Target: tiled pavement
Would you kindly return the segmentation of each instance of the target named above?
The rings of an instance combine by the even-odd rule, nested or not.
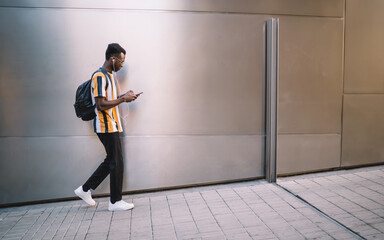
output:
[[[299,176],[282,179],[277,183],[310,204],[331,218],[362,237],[366,239],[384,239],[384,166],[366,168],[344,171],[332,172]]]
[[[384,166],[374,167],[282,178],[278,180],[278,184],[269,184],[263,180],[237,183],[131,195],[126,195],[122,198],[136,205],[132,211],[110,213],[107,209],[109,198],[97,198],[97,207],[87,207],[81,200],[6,208],[0,208],[0,239],[161,239],[167,240],[174,239],[266,239],[384,239]]]

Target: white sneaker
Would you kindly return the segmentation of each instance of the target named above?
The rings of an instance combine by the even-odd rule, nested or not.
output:
[[[134,204],[125,202],[126,201],[124,201],[122,200],[118,201],[113,204],[110,201],[109,204],[108,210],[111,211],[120,211],[129,210],[133,208],[134,208]]]
[[[95,206],[96,204],[96,203],[92,198],[90,190],[89,190],[86,192],[84,192],[82,186],[79,187],[74,191],[76,195],[86,202],[88,204],[91,206]]]

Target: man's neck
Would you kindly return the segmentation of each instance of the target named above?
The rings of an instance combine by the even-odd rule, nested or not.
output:
[[[110,66],[110,64],[106,61],[105,61],[102,67],[103,68],[109,72],[111,72],[112,74],[113,68],[112,70],[112,66]]]

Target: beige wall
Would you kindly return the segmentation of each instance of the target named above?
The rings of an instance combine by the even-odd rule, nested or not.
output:
[[[344,95],[342,149],[342,166],[353,166],[374,163],[380,163],[384,162],[384,43],[384,33],[383,29],[384,21],[384,1],[376,0],[365,1],[363,0],[347,0],[346,11],[345,71],[344,86]]]
[[[277,174],[285,174],[332,168],[340,166],[341,126],[342,100],[343,58],[343,18],[315,17],[280,17],[280,51],[278,121],[277,166]]]
[[[125,66],[117,75],[122,90],[131,89],[144,92],[141,98],[133,103],[119,105],[125,130],[122,139],[125,164],[123,192],[259,178],[264,177],[264,159],[265,117],[264,112],[265,98],[263,64],[264,24],[268,16],[253,14],[231,14],[216,12],[168,11],[134,10],[53,8],[5,8],[0,8],[0,31],[4,39],[0,45],[0,86],[0,112],[0,193],[0,204],[14,202],[70,197],[74,196],[73,190],[85,182],[90,175],[105,158],[103,147],[93,132],[92,123],[82,121],[75,116],[73,105],[77,86],[91,77],[91,73],[103,64],[107,43],[118,42],[127,50]],[[109,193],[108,179],[96,190],[95,194]],[[16,19],[10,25],[7,19]]]
[[[384,23],[384,2],[380,0],[184,0],[177,1],[95,0],[56,0],[26,1],[1,0],[0,5],[0,101],[0,205],[13,203],[73,197],[73,190],[84,181],[104,157],[102,146],[92,132],[92,125],[76,119],[73,108],[74,92],[79,83],[89,78],[89,74],[101,65],[106,44],[113,41],[120,42],[127,50],[127,67],[118,74],[123,91],[129,88],[145,92],[139,102],[121,107],[125,130],[123,138],[125,165],[124,191],[145,190],[264,177],[265,149],[265,21],[272,17],[279,18],[280,26],[279,92],[277,170],[280,175],[384,162],[383,146],[384,142],[383,112],[384,102],[384,33],[380,30]],[[109,193],[108,180],[95,193],[100,194]],[[89,35],[107,28],[110,34]]]
[[[292,32],[297,31],[297,34],[288,34],[283,17],[280,21],[280,74],[279,111],[278,174],[288,174],[334,168],[357,166],[384,162],[384,66],[384,33],[381,29],[384,24],[384,2],[379,0],[366,1],[362,0],[346,0],[344,18],[331,18],[327,17],[312,19],[293,24]],[[311,25],[310,21],[319,22]],[[311,27],[305,28],[306,24]]]

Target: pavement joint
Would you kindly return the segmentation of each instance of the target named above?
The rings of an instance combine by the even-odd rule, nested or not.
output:
[[[301,196],[294,193],[280,185],[276,184],[276,186],[277,186],[291,194],[308,206],[310,208],[320,215],[332,222],[338,226],[343,229],[357,239],[365,239],[365,238],[361,236],[356,232],[338,221],[327,214],[303,198]]]
[[[153,240],[188,239],[214,240],[221,239],[281,239],[285,240],[310,239],[384,239],[384,166],[373,167],[279,178],[277,184],[270,184],[263,180],[189,188],[148,193],[124,195],[123,200],[136,204],[132,211],[116,212],[108,212],[108,197],[97,198],[97,205],[91,208],[80,200],[54,203],[41,204],[18,207],[0,208],[0,239],[63,239],[67,240],[88,239],[125,239],[136,240],[149,239]]]

